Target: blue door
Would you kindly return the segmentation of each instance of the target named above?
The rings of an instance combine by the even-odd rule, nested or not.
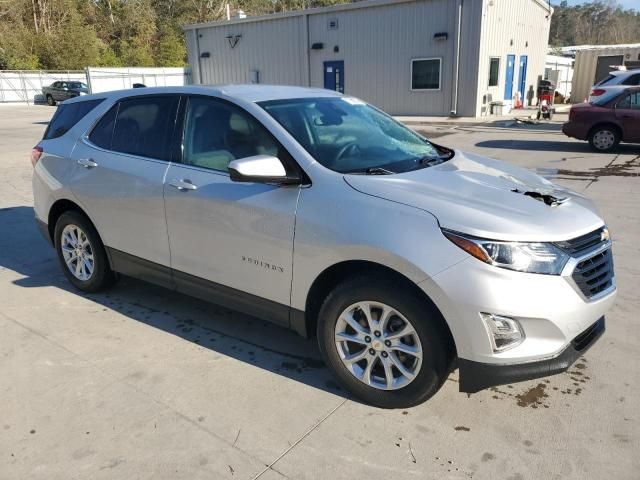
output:
[[[342,93],[344,93],[344,61],[329,61],[324,63],[324,88]]]
[[[505,82],[505,91],[504,100],[511,100],[513,95],[513,85],[514,75],[515,59],[515,55],[507,55],[506,79]]]
[[[519,79],[518,90],[520,93],[520,98],[524,105],[526,90],[526,80],[527,70],[528,56],[522,55],[520,56],[519,71]]]

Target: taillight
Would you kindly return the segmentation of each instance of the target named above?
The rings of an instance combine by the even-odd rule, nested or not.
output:
[[[38,145],[34,147],[33,148],[31,152],[31,162],[33,167],[36,167],[35,166],[39,160],[43,152],[42,146]]]
[[[605,93],[607,91],[604,89],[593,89],[591,92],[591,96],[599,96]]]

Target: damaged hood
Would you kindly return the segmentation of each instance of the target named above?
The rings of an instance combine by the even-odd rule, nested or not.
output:
[[[427,211],[437,218],[441,227],[488,239],[526,241],[555,241],[571,239],[597,229],[604,223],[591,201],[577,193],[554,184],[528,170],[473,154],[456,151],[453,159],[436,166],[394,175],[345,175],[345,181],[353,188],[359,192],[415,207]]]

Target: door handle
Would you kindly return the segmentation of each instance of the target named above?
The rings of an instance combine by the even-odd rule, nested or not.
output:
[[[196,190],[198,187],[192,183],[191,182],[191,181],[187,179],[177,180],[175,179],[170,182],[169,181],[169,185],[181,191],[189,191]]]
[[[80,165],[88,169],[89,169],[99,166],[96,162],[91,159],[78,159],[77,162]]]

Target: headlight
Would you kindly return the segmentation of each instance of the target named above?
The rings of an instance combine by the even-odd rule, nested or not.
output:
[[[478,238],[442,229],[443,233],[448,239],[474,257],[486,263],[499,267],[523,272],[559,275],[569,259],[569,255],[550,243],[530,242],[505,242]]]

